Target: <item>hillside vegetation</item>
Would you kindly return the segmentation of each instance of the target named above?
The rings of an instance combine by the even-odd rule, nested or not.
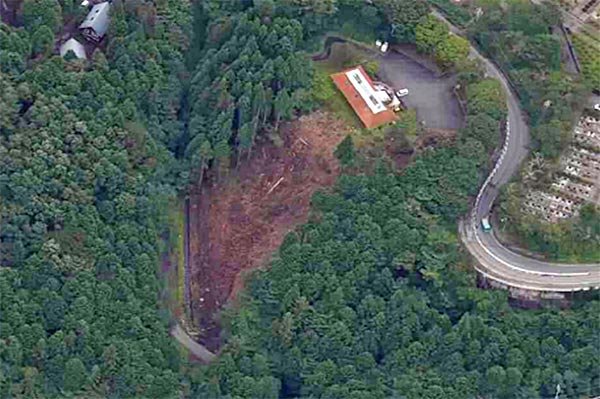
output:
[[[58,2],[24,1],[23,8],[24,28],[2,27],[0,34],[0,217],[0,398],[56,398],[78,392],[85,397],[168,397],[179,388],[180,355],[167,330],[166,317],[158,311],[159,282],[156,274],[159,263],[159,238],[167,221],[163,213],[175,191],[167,176],[173,165],[169,149],[182,124],[177,118],[181,88],[180,75],[184,70],[183,59],[186,18],[190,10],[184,1],[163,2],[163,6],[155,11],[165,17],[159,22],[150,17],[150,3],[129,7],[113,2],[110,44],[104,53],[97,49],[90,62],[64,60],[47,52],[40,58],[35,44],[36,33],[44,28],[52,35],[62,14]],[[29,29],[30,13],[39,15],[30,19],[41,26]]]
[[[573,35],[572,38],[573,44],[575,48],[577,56],[581,65],[583,75],[584,75],[590,88],[594,90],[600,90],[600,44],[584,35]]]

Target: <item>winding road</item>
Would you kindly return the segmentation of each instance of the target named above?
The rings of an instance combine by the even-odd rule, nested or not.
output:
[[[487,75],[500,81],[507,95],[508,116],[506,138],[499,158],[493,170],[480,189],[474,208],[469,218],[460,224],[460,235],[466,247],[476,261],[476,269],[480,274],[505,286],[529,291],[548,292],[570,292],[600,289],[600,263],[575,265],[569,264],[545,262],[518,254],[503,246],[492,233],[485,233],[481,227],[481,219],[489,215],[494,202],[499,193],[499,187],[507,183],[518,170],[522,161],[526,158],[529,151],[529,128],[521,111],[518,99],[504,74],[490,61],[471,46],[471,56],[480,60],[484,66]],[[464,32],[454,26],[438,12],[434,11],[436,17],[446,23],[454,34],[464,36]]]
[[[480,54],[472,45],[469,55],[481,61],[488,76],[493,77],[500,81],[507,95],[508,116],[507,132],[501,153],[496,165],[480,189],[473,211],[468,219],[460,223],[459,229],[460,235],[466,247],[476,261],[476,270],[482,275],[505,286],[524,290],[551,293],[561,293],[600,289],[600,264],[579,264],[575,265],[545,262],[515,253],[503,246],[492,233],[483,232],[480,226],[481,219],[489,214],[493,204],[499,193],[499,187],[507,183],[518,170],[522,161],[526,158],[529,151],[529,133],[528,126],[520,109],[518,98],[510,86],[507,79],[494,64]],[[194,340],[180,325],[176,324],[171,331],[172,336],[198,358],[208,364],[215,359],[216,355]],[[464,36],[464,32],[454,26],[437,11],[432,11],[436,17],[446,23],[454,34]]]

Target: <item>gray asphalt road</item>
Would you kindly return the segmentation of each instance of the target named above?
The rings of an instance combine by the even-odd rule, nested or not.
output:
[[[600,288],[600,264],[589,264],[573,265],[544,262],[517,254],[504,247],[493,234],[483,232],[480,226],[481,219],[488,215],[498,194],[498,188],[508,182],[513,174],[517,172],[521,163],[528,154],[529,136],[528,126],[520,109],[518,98],[511,89],[506,78],[494,64],[482,56],[475,48],[471,47],[471,56],[476,57],[482,61],[487,73],[500,81],[507,95],[508,115],[508,133],[506,138],[504,156],[500,158],[494,171],[481,188],[473,215],[461,225],[460,235],[467,248],[477,261],[477,270],[489,278],[514,287],[539,291],[562,292],[577,291]],[[434,12],[435,16],[448,24],[451,31],[456,34],[463,34],[460,30],[454,27],[438,12]]]
[[[171,334],[180,344],[186,348],[199,359],[206,363],[210,363],[215,359],[216,355],[197,342],[178,324],[177,324],[171,329]]]
[[[425,121],[425,127],[448,129],[457,129],[461,127],[463,118],[457,101],[451,90],[455,84],[455,78],[437,78],[434,73],[407,56],[394,51],[390,51],[380,59],[380,67],[379,74],[385,82],[391,85],[396,89],[408,88],[410,94],[402,99],[408,107],[416,109],[418,121]]]

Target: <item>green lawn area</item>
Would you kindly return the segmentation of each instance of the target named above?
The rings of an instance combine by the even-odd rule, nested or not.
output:
[[[579,59],[584,77],[592,89],[600,89],[600,46],[590,38],[582,34],[574,34],[572,37],[572,41]]]
[[[312,89],[314,98],[316,98],[325,110],[329,111],[334,113],[347,122],[351,126],[357,129],[362,129],[362,123],[342,93],[338,89],[329,75],[340,70],[332,67],[324,62],[315,62],[315,74],[313,80],[313,85]]]
[[[174,198],[169,204],[168,212],[169,234],[169,241],[164,243],[169,247],[164,249],[168,255],[168,268],[163,263],[162,275],[163,273],[164,288],[163,299],[169,311],[174,318],[178,319],[184,314],[184,279],[185,275],[184,264],[185,259],[184,250],[184,225],[185,221],[184,208],[184,204],[182,200],[178,198]]]

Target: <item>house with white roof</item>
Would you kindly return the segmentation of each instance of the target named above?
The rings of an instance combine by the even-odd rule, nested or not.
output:
[[[105,35],[108,29],[110,22],[110,18],[109,14],[110,4],[109,2],[103,2],[94,5],[79,28],[84,36],[89,40],[95,42],[99,42]]]
[[[59,50],[61,57],[65,57],[69,52],[69,51],[73,52],[75,57],[81,59],[87,59],[86,54],[84,46],[80,42],[73,38],[71,38],[61,45]]]

